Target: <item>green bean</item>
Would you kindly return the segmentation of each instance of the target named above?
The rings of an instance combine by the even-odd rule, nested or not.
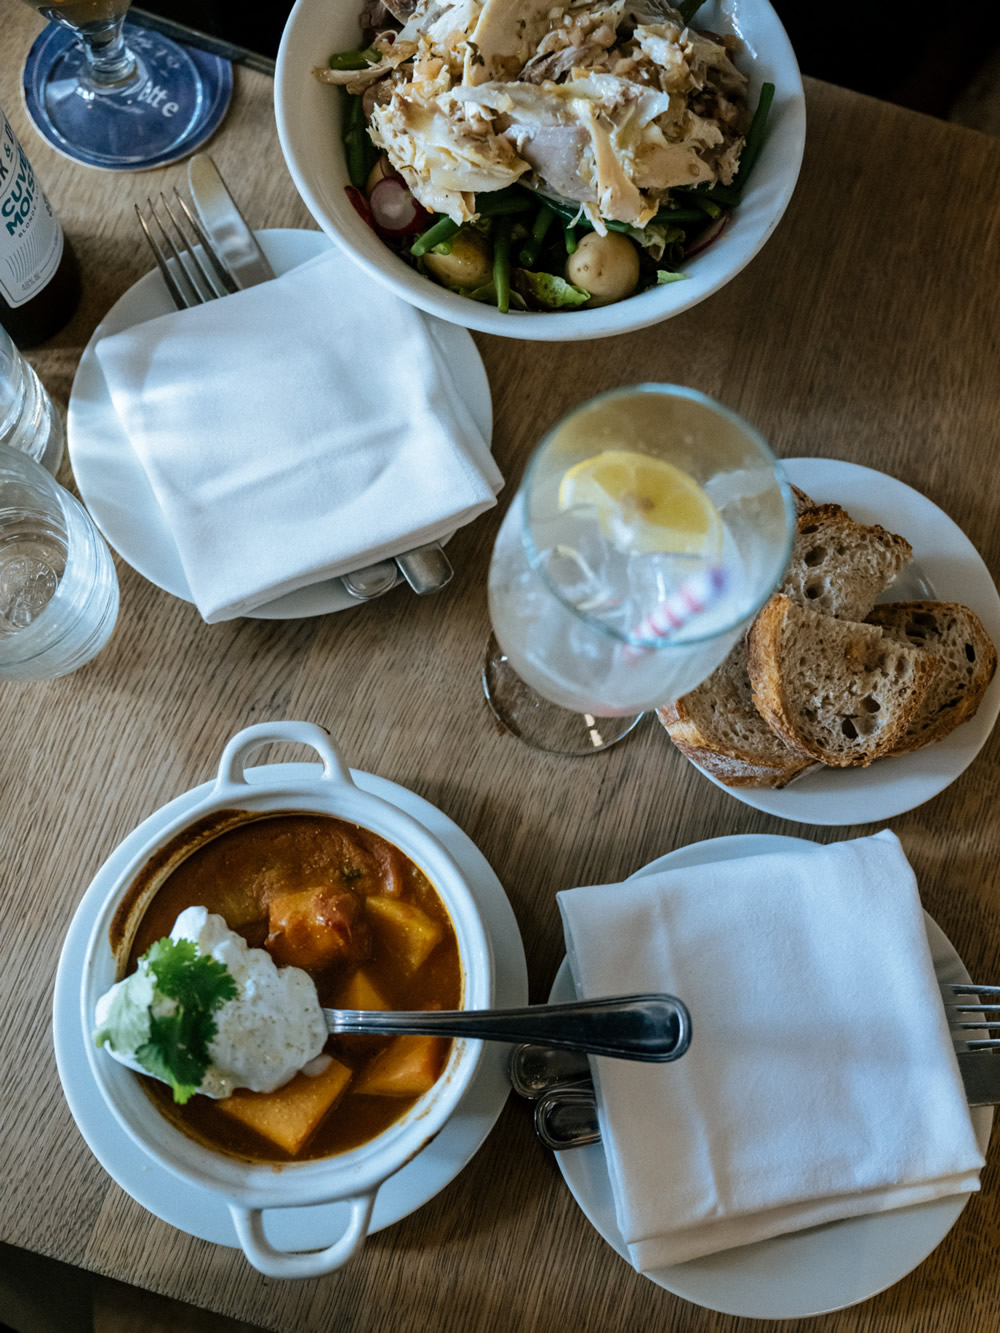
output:
[[[717,220],[721,216],[723,209],[720,203],[706,196],[694,195],[694,201],[704,216],[706,215],[713,220]]]
[[[578,244],[574,227],[567,225],[563,230],[565,247],[567,255],[574,254],[578,247]]]
[[[520,195],[507,195],[502,192],[495,192],[476,197],[475,210],[482,217],[495,217],[520,213],[527,211],[531,206],[531,201]]]
[[[674,225],[704,221],[706,214],[702,209],[673,209],[666,208],[658,210],[651,223]]]
[[[440,243],[448,240],[458,231],[460,224],[445,215],[441,215],[429,229],[423,233],[415,240],[410,249],[410,254],[415,257],[419,257],[427,253]]]
[[[509,309],[510,291],[510,246],[513,221],[509,213],[498,216],[493,228],[493,279],[496,292],[497,309],[501,313],[507,313]]]
[[[537,261],[542,244],[556,215],[554,211],[548,205],[543,203],[540,208],[531,229],[530,237],[520,253],[520,261],[523,268],[532,269]]]
[[[733,184],[741,196],[749,175],[755,163],[763,145],[767,121],[775,92],[775,85],[771,83],[764,83],[761,88],[760,97],[747,134],[738,169]]]
[[[370,169],[366,148],[367,135],[363,107],[360,97],[349,94],[345,89],[341,89],[345,128],[342,136],[344,144],[349,177],[352,185],[359,189],[364,189]]]
[[[331,54],[328,63],[329,68],[336,70],[361,70],[379,62],[382,58],[379,52],[372,47],[359,50],[347,51]]]

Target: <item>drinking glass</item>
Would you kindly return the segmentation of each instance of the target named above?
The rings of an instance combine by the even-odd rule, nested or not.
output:
[[[779,464],[761,436],[736,414],[698,391],[668,384],[643,384],[606,393],[580,406],[555,427],[536,449],[497,536],[489,573],[489,606],[494,633],[483,670],[483,685],[494,713],[509,730],[539,750],[581,755],[606,748],[628,733],[644,713],[691,690],[716,668],[776,586],[787,564],[794,530],[794,502]]]
[[[111,554],[84,507],[52,478],[47,471],[21,451],[0,444],[0,680],[38,681],[65,675],[90,660],[105,645],[116,623],[119,593]]]
[[[38,66],[31,66],[26,82],[30,82],[29,111],[43,122],[38,128],[69,156],[88,164],[113,168],[138,167],[159,160],[185,139],[200,114],[205,93],[202,78],[192,58],[181,45],[159,34],[129,24],[126,38],[124,23],[130,0],[24,0],[45,17],[69,31],[76,40],[48,43]]]
[[[0,444],[21,450],[54,474],[58,471],[64,450],[65,432],[61,415],[32,368],[19,351],[6,331],[0,326]]]

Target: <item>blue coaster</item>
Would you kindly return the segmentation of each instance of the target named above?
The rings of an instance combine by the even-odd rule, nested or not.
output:
[[[122,150],[123,161],[116,161],[112,152],[91,151],[73,144],[55,127],[46,110],[42,92],[43,86],[54,64],[72,51],[80,40],[68,29],[52,23],[38,36],[28,55],[24,71],[23,86],[26,107],[36,129],[47,142],[61,154],[85,165],[113,171],[137,171],[163,166],[183,158],[196,150],[215,132],[228,110],[233,88],[232,62],[209,52],[181,44],[143,27],[126,22],[124,32],[127,44],[144,58],[165,46],[176,47],[180,57],[194,67],[202,86],[201,101],[188,108],[181,107],[174,114],[188,119],[187,129],[165,150],[143,155],[141,137],[129,138],[131,123],[127,111],[116,122],[117,147]],[[153,78],[149,91],[143,90],[142,100],[157,106],[164,99]]]

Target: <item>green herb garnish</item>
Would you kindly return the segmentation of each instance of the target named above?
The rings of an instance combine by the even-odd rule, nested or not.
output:
[[[134,1054],[135,1060],[152,1075],[171,1086],[176,1103],[185,1104],[199,1087],[210,1062],[208,1046],[218,1030],[213,1014],[227,1001],[237,998],[237,985],[226,967],[210,956],[198,954],[196,944],[191,940],[163,938],[152,945],[140,960],[139,970],[116,995],[105,1027],[94,1033],[97,1046],[108,1045],[112,1050]]]

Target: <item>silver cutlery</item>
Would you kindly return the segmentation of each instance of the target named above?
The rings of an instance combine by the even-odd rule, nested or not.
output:
[[[173,207],[161,191],[159,211],[151,198],[147,200],[149,221],[136,203],[135,212],[177,310],[189,308],[275,278],[275,273],[209,155],[196,153],[189,162],[188,177],[196,217],[175,187]],[[432,542],[391,559],[381,561],[340,577],[345,590],[354,600],[367,601],[388,593],[397,583],[401,574],[413,591],[423,596],[441,590],[453,577],[453,569],[440,543]]]
[[[953,1033],[1000,1031],[1000,986],[981,986],[959,983],[943,983],[940,987],[946,1013]],[[977,1038],[956,1037],[967,1051],[981,1051],[1000,1048],[1000,1037],[984,1037]],[[991,1002],[982,1003],[982,996]]]
[[[188,179],[191,195],[205,232],[212,237],[223,263],[232,275],[240,290],[274,278],[275,274],[210,155],[199,152],[188,163]],[[356,600],[366,601],[385,594],[397,583],[397,569],[415,592],[421,595],[437,592],[449,582],[454,572],[440,544],[433,542],[389,560],[378,562],[341,578],[345,589]]]
[[[534,1103],[534,1128],[541,1142],[555,1152],[600,1142],[596,1095],[587,1059],[526,1043],[512,1051],[509,1063],[509,1075],[513,1090]],[[969,1107],[1000,1105],[1000,1038],[965,1038],[964,1032],[1000,1029],[1000,987],[957,983],[942,983],[940,988],[956,1048],[956,1057]]]
[[[422,596],[437,592],[451,581],[454,571],[448,557],[439,542],[432,542],[395,557],[396,565],[413,591]]]
[[[679,1059],[688,1048],[691,1031],[689,1014],[681,1001],[665,994],[643,994],[503,1010],[478,1010],[391,1012],[323,1009],[329,1031],[335,1034],[358,1033],[411,1033],[517,1042],[632,1060],[663,1063]]]

